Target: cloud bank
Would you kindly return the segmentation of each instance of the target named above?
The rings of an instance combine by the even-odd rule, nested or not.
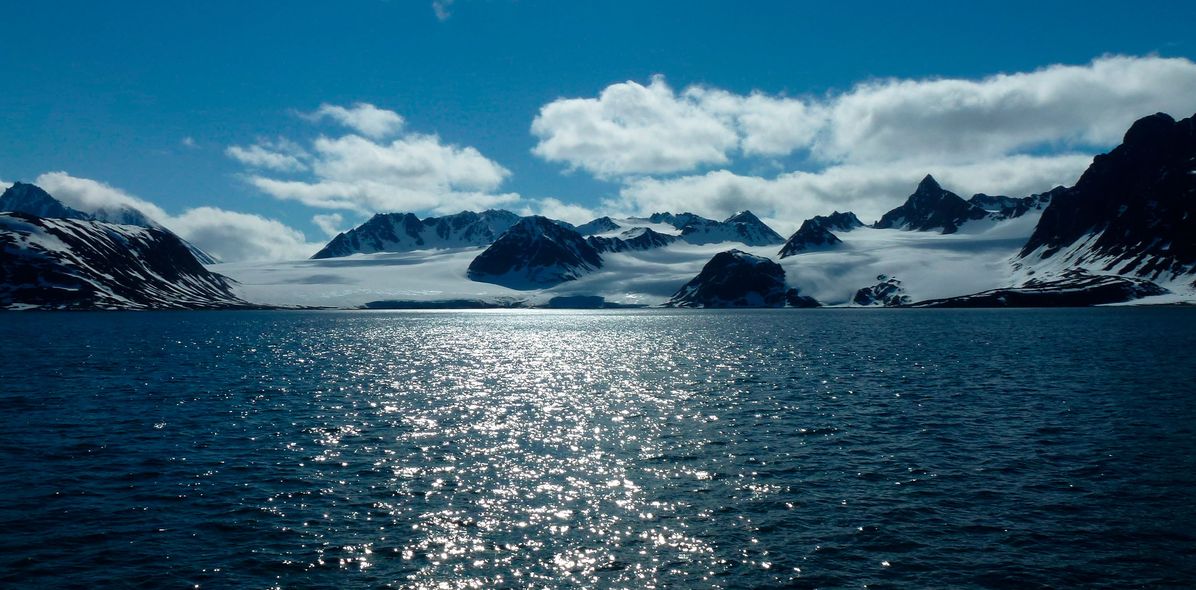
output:
[[[749,207],[764,215],[797,221],[836,208],[874,216],[898,204],[924,174],[933,173],[950,189],[961,193],[984,192],[1022,195],[1074,182],[1090,161],[1090,155],[1117,143],[1133,120],[1160,110],[1184,117],[1196,111],[1196,64],[1183,58],[1104,56],[1084,65],[1053,65],[1030,72],[995,75],[979,79],[882,79],[861,83],[846,91],[817,97],[792,97],[760,93],[740,94],[700,85],[674,90],[658,75],[647,86],[631,81],[609,85],[594,98],[560,98],[543,106],[531,125],[535,156],[621,184],[618,195],[605,203],[639,214],[659,210],[688,210],[718,216]],[[787,157],[803,159],[805,170],[768,177],[737,174],[728,169],[738,164]]]

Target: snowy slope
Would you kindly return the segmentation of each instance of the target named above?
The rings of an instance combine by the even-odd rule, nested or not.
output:
[[[318,259],[366,253],[387,252],[404,252],[428,249],[449,249],[469,246],[478,247],[489,245],[522,218],[518,215],[504,210],[488,210],[480,213],[465,211],[457,214],[421,219],[410,213],[394,213],[378,214],[360,226],[338,235],[312,257]]]
[[[82,220],[41,218],[21,213],[0,213],[0,309],[183,309],[245,307],[246,303],[235,296],[226,278],[205,269],[190,252],[183,241],[163,230]]]
[[[117,224],[132,225],[169,232],[166,228],[155,222],[142,212],[126,205],[91,209],[85,212],[67,206],[36,185],[17,182],[0,195],[0,212],[19,212],[43,218],[54,218],[88,220]],[[201,264],[215,264],[217,259],[196,246],[179,238]]]

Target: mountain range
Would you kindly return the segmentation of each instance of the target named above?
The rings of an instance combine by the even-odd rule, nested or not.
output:
[[[1196,302],[1196,123],[1159,113],[1139,120],[1128,130],[1121,145],[1097,157],[1076,184],[1022,197],[976,194],[965,200],[927,174],[905,201],[868,226],[850,211],[812,217],[786,240],[749,210],[719,221],[691,213],[658,212],[646,217],[600,217],[582,225],[495,210],[421,218],[411,213],[382,213],[335,237],[310,260],[220,264],[135,210],[82,212],[66,206],[35,186],[17,183],[0,197],[0,264],[0,308],[51,308],[239,307],[249,304],[342,307],[438,307],[667,305],[677,307],[798,307],[831,306],[940,307],[1087,305],[1136,301],[1156,303]]]

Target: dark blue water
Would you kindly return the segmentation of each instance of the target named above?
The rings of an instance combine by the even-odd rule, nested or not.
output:
[[[987,588],[1192,587],[1196,568],[1196,309],[1154,308],[1020,311],[836,310],[737,312],[317,312],[0,314],[0,587],[418,588],[983,587]]]

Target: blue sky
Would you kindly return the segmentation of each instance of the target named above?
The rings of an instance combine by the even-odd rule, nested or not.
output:
[[[592,213],[687,209],[718,217],[747,206],[786,229],[808,215],[852,207],[870,219],[897,203],[927,171],[961,193],[1044,190],[1073,181],[1091,155],[1112,146],[1133,118],[1163,109],[1180,118],[1196,113],[1195,2],[930,3],[552,2],[506,0],[298,2],[4,2],[5,27],[0,52],[0,181],[41,180],[66,200],[137,199],[185,237],[222,244],[225,258],[294,256],[379,210],[412,209],[425,214],[493,205],[581,220]],[[272,234],[243,244],[218,230],[229,226]]]

